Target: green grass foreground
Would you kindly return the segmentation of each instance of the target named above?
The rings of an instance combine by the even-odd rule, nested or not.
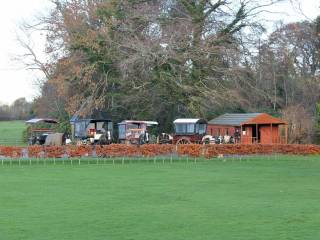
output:
[[[123,164],[57,165],[50,164],[28,165],[8,165],[0,166],[0,239],[9,240],[17,239],[47,240],[66,239],[70,240],[121,239],[133,240],[168,239],[177,240],[232,239],[236,240],[277,239],[320,239],[320,189],[320,157],[289,157],[271,156],[245,159],[231,159],[191,162],[182,161],[171,163],[136,162]]]
[[[27,145],[22,141],[22,136],[23,132],[26,128],[26,125],[24,121],[0,121],[0,145],[13,146],[23,146]]]

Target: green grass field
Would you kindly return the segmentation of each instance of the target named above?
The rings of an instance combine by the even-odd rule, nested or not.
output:
[[[320,239],[320,187],[320,157],[277,157],[273,156],[264,158],[236,159],[217,160],[194,163],[144,163],[93,165],[54,165],[36,165],[28,166],[8,165],[0,166],[0,239],[9,240],[17,239],[46,240],[66,239],[71,240],[119,239],[136,240],[164,239],[181,240],[228,239],[241,240],[272,239],[283,240]]]
[[[0,145],[15,146],[21,146],[25,145],[22,141],[22,133],[25,128],[26,130],[26,126],[24,122],[25,121],[0,121]]]

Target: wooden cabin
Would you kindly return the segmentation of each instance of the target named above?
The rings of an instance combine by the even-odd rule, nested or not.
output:
[[[277,118],[265,113],[258,113],[232,114],[228,113],[215,118],[208,122],[207,134],[213,136],[232,136],[235,143],[248,144],[253,144],[257,143],[264,144],[287,144],[288,127],[287,123],[281,119]]]

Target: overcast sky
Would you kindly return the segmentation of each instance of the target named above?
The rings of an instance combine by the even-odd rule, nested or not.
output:
[[[22,65],[12,59],[23,53],[17,41],[17,37],[18,27],[24,20],[29,22],[34,20],[34,16],[44,14],[50,10],[50,4],[48,0],[10,0],[10,1],[1,1],[0,18],[0,28],[2,32],[0,42],[0,103],[11,103],[16,99],[20,97],[25,97],[29,100],[32,100],[39,92],[36,83],[41,76],[39,73],[22,69]],[[279,14],[272,14],[265,15],[265,19],[272,20],[282,20],[285,22],[297,21],[306,19],[306,17],[299,13],[299,6],[296,4],[295,10],[290,3],[282,3],[269,10],[280,12]],[[301,8],[303,12],[308,18],[313,19],[318,15],[320,15],[320,0],[300,0],[301,4]],[[38,54],[43,56],[44,44],[44,36],[39,35],[35,43]],[[271,20],[268,26],[272,26]]]

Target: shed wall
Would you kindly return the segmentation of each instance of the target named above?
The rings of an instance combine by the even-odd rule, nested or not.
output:
[[[241,138],[241,143],[244,144],[252,144],[253,142],[252,138],[252,134],[253,130],[252,131],[252,126],[244,126],[242,127]]]
[[[207,134],[213,136],[217,136],[222,135],[222,136],[226,135],[233,136],[237,127],[224,125],[215,125],[209,124],[207,128]]]

